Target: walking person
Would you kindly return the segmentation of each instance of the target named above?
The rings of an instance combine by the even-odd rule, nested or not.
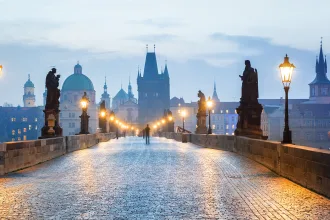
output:
[[[116,132],[116,138],[117,140],[119,136],[119,132],[117,127]]]
[[[145,132],[146,142],[147,145],[150,144],[150,128],[148,124],[147,125],[145,129],[144,128]]]

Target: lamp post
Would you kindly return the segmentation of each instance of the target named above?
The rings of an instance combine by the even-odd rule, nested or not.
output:
[[[82,118],[81,119],[81,129],[79,134],[89,134],[88,127],[89,121],[89,117],[87,113],[87,109],[89,101],[87,96],[85,92],[82,98],[80,103],[82,108],[82,115],[78,117]]]
[[[211,121],[211,109],[213,105],[213,103],[210,97],[210,95],[206,103],[207,105],[208,110],[209,114],[209,123],[208,130],[208,134],[212,134]]]
[[[103,100],[100,105],[99,123],[99,127],[101,128],[101,133],[104,133],[108,132],[106,130],[107,125],[106,127],[106,116],[107,114],[105,105],[105,101]]]
[[[115,132],[114,126],[115,118],[115,114],[112,110],[109,115],[109,132]]]
[[[168,130],[166,131],[170,132],[174,132],[174,124],[173,119],[172,112],[169,111],[167,116],[168,122]]]
[[[288,104],[288,94],[292,77],[293,69],[296,67],[291,63],[289,62],[289,58],[286,53],[286,56],[284,57],[284,61],[283,63],[279,65],[281,75],[281,79],[284,87],[285,95],[285,125],[283,133],[283,138],[282,143],[286,143],[288,144],[292,143],[292,139],[291,132],[289,128],[289,123]]]
[[[181,113],[183,125],[183,133],[185,130],[185,123],[186,111],[184,110],[182,110]]]

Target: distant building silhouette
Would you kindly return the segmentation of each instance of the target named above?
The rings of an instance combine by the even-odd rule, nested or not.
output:
[[[30,74],[29,73],[28,78],[27,82],[24,85],[24,92],[23,99],[24,107],[34,107],[36,106],[35,102],[36,102],[34,91],[35,88],[33,83],[30,79]]]
[[[101,94],[101,99],[100,103],[103,101],[105,101],[105,106],[107,109],[111,109],[110,108],[111,99],[110,96],[107,91],[106,76],[105,78],[105,83],[103,87],[104,91],[102,95]]]
[[[137,83],[138,87],[138,102],[139,116],[138,116],[140,124],[145,124],[156,120],[163,116],[164,110],[170,108],[170,79],[167,65],[166,63],[164,71],[159,74],[158,71],[156,56],[155,51],[153,52],[147,52],[146,57],[143,75],[138,71]]]
[[[319,55],[316,60],[315,68],[316,76],[314,80],[309,84],[310,88],[310,103],[330,103],[330,82],[328,78],[327,77],[327,63],[326,56],[323,55],[322,40],[321,43]]]

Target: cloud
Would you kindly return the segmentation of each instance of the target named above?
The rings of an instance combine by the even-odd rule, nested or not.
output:
[[[134,40],[140,41],[144,43],[150,42],[154,42],[158,43],[166,41],[168,42],[172,41],[178,37],[178,36],[173,35],[169,34],[157,34],[151,35],[153,34],[149,34],[147,35],[141,35],[134,37]]]
[[[153,19],[138,20],[133,20],[126,23],[133,24],[139,24],[156,27],[162,29],[168,28],[171,27],[178,27],[183,25],[183,23],[176,21],[171,21],[171,18],[167,17],[169,18],[162,18],[157,20]]]

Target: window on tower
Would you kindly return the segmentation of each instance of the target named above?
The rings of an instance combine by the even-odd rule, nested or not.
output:
[[[321,95],[324,96],[328,95],[328,88],[321,88]]]
[[[147,97],[147,93],[145,93],[145,97]]]
[[[312,87],[311,92],[311,96],[315,96],[315,89],[316,88]]]

